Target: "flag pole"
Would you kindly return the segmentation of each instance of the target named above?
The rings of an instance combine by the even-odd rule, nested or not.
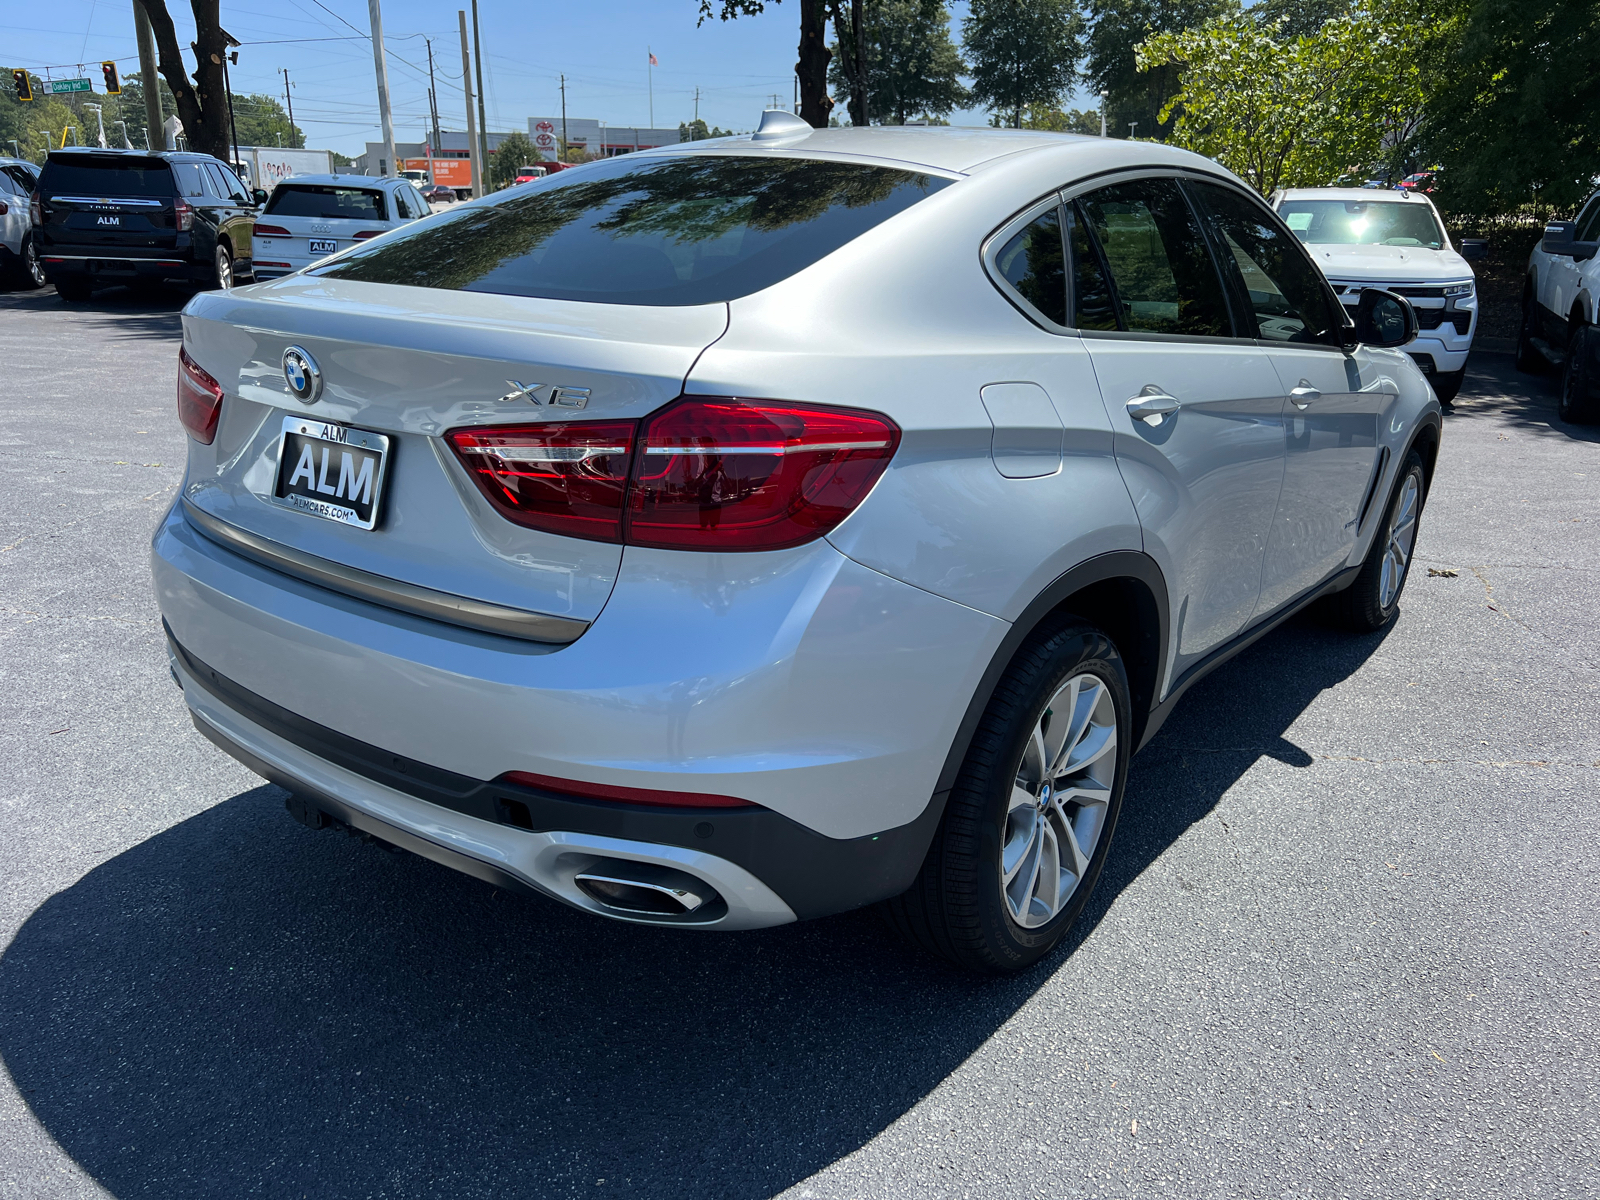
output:
[[[655,60],[652,49],[647,44],[647,74],[649,93],[649,113],[650,127],[654,129],[653,106],[653,67]]]

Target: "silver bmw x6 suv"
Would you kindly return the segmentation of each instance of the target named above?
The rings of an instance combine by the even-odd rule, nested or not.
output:
[[[913,940],[978,970],[1017,970],[1047,954],[1083,908],[1111,846],[1129,761],[1195,680],[1300,608],[1324,596],[1355,629],[1376,629],[1395,614],[1440,438],[1440,410],[1402,345],[1416,330],[1405,300],[1370,291],[1352,325],[1292,233],[1242,182],[1206,159],[1153,144],[1007,131],[931,129],[814,130],[770,112],[756,133],[595,163],[409,225],[284,279],[195,297],[184,313],[177,405],[191,440],[184,488],[153,538],[154,575],[175,673],[202,734],[290,794],[289,810],[315,828],[338,823],[483,878],[620,920],[725,931],[769,926],[880,902]]]

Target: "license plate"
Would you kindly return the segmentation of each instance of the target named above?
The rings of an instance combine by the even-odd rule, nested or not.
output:
[[[320,517],[364,529],[374,529],[378,518],[390,440],[389,436],[289,415],[283,422],[274,497],[277,503]]]
[[[309,251],[313,254],[331,254],[336,252],[338,248],[336,239],[309,239]]]

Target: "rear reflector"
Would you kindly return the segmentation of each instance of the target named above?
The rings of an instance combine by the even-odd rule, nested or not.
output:
[[[211,444],[215,437],[223,394],[219,383],[190,358],[185,348],[180,348],[180,370],[178,374],[177,399],[179,418],[189,435],[202,444]]]
[[[292,236],[287,229],[275,225],[259,223],[254,224],[253,236],[278,237],[288,237]]]
[[[367,230],[356,232],[353,236],[353,240],[359,241],[366,240],[380,236],[385,231],[379,230]]]
[[[733,796],[600,785],[517,771],[503,773],[496,781],[589,799],[598,799],[621,803],[676,807],[713,808],[759,807],[751,802]]]
[[[635,424],[628,422],[584,422],[460,430],[448,434],[446,439],[490,503],[510,521],[549,532],[607,542],[622,541],[622,520]]]
[[[569,422],[458,430],[445,437],[490,503],[508,520],[552,533],[658,548],[726,551],[783,549],[810,541],[831,531],[864,499],[893,457],[901,432],[887,417],[862,410],[725,398],[685,397],[644,422]]]
[[[688,396],[644,423],[631,491],[627,543],[671,549],[770,550],[802,544],[832,530],[861,502],[881,475],[898,444],[900,431],[888,418],[860,410]]]

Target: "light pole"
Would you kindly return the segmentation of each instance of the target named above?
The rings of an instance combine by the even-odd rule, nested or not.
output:
[[[119,119],[113,123],[121,127],[124,144],[124,149],[132,149],[131,142],[127,134],[126,122]]]
[[[1100,137],[1107,138],[1106,102],[1108,95],[1108,91],[1102,91],[1099,93],[1100,99]]]
[[[1134,140],[1136,128],[1139,122],[1135,121],[1133,122],[1129,122],[1130,134],[1129,140]]]
[[[81,108],[95,113],[99,129],[98,137],[100,148],[107,148],[104,130],[102,111],[102,106],[98,104],[83,103]]]
[[[472,91],[471,64],[465,10],[458,10],[463,74],[471,182],[471,189],[474,199],[483,196],[483,165],[477,135]]]

